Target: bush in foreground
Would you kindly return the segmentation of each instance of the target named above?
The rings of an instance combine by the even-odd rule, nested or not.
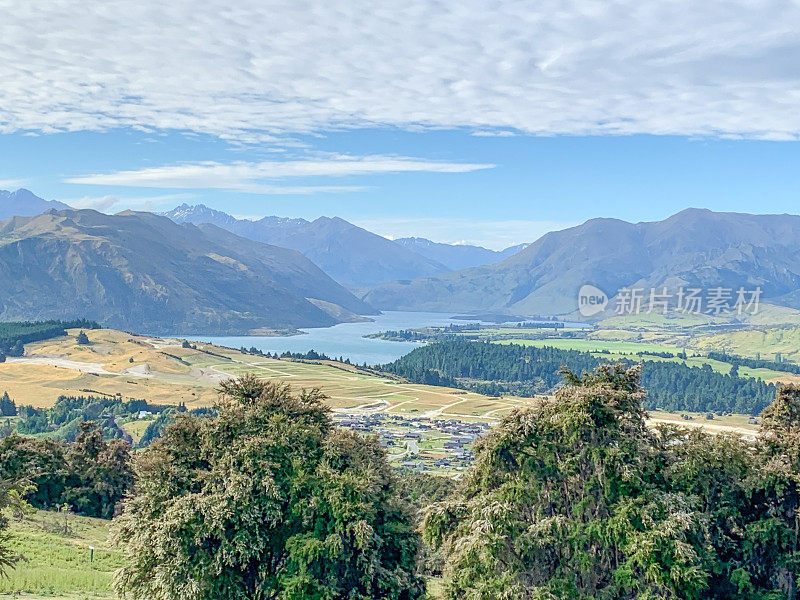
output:
[[[293,395],[287,385],[275,385],[248,376],[223,384],[217,416],[199,417],[183,414],[136,460],[137,490],[119,520],[117,539],[124,544],[127,563],[117,578],[117,590],[134,598],[154,600],[364,599],[411,600],[423,594],[423,583],[415,571],[419,544],[408,508],[400,499],[392,472],[377,441],[334,428],[317,390]]]
[[[645,427],[638,367],[604,366],[581,378],[567,372],[567,383],[552,400],[510,415],[477,446],[475,467],[455,496],[428,509],[423,527],[428,541],[446,555],[444,598],[480,600],[605,600],[654,598],[736,600],[797,599],[800,555],[800,389],[789,386],[780,389],[775,402],[764,412],[762,433],[754,443],[731,436],[711,436],[698,431],[665,427],[652,432]]]

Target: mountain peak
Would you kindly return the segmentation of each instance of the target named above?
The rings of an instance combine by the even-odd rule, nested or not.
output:
[[[593,219],[579,226],[547,234],[509,260],[492,265],[410,282],[386,284],[372,290],[364,299],[381,310],[430,310],[443,312],[469,310],[510,310],[517,314],[568,314],[576,309],[576,293],[583,284],[592,283],[610,295],[627,286],[656,289],[676,280],[689,287],[708,289],[713,287],[763,289],[763,299],[793,307],[800,306],[794,293],[800,286],[800,256],[796,251],[796,241],[800,236],[800,216],[746,214],[694,208],[685,210],[662,221],[631,223],[617,219]]]
[[[37,196],[29,190],[24,188],[20,188],[15,191],[0,190],[0,220],[15,216],[34,216],[53,209],[60,210],[71,208],[62,202],[45,200]]]
[[[221,226],[229,225],[237,221],[234,217],[224,212],[209,207],[203,204],[191,205],[184,203],[174,209],[160,215],[166,217],[177,223],[190,223],[194,224],[209,223]]]
[[[448,268],[415,252],[357,226],[339,217],[320,217],[311,222],[301,218],[267,216],[257,220],[239,219],[225,213],[200,205],[191,206],[184,204],[163,215],[178,223],[211,224],[248,239],[298,251],[307,257],[335,280],[359,290],[397,279],[411,279],[421,276],[434,275],[446,272]]]

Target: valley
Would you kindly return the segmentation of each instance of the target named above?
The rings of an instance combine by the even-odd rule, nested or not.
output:
[[[217,398],[217,387],[222,380],[252,373],[264,379],[288,383],[295,389],[320,388],[327,396],[326,402],[337,415],[383,415],[421,422],[452,419],[467,422],[495,423],[515,409],[529,405],[535,399],[510,396],[493,397],[460,389],[411,383],[373,369],[333,361],[272,358],[206,343],[192,342],[193,347],[185,347],[182,339],[139,336],[113,330],[101,329],[86,332],[91,344],[81,346],[74,341],[78,330],[69,330],[68,336],[27,344],[24,357],[10,357],[0,365],[0,390],[8,392],[18,405],[27,404],[40,408],[51,406],[59,396],[99,396],[126,400],[143,399],[154,404],[176,405],[182,403],[189,409],[212,406]],[[583,341],[565,339],[522,342],[573,348]],[[641,347],[631,344],[617,350],[611,358],[638,358],[630,352]],[[658,419],[696,425],[700,419],[683,420],[679,414],[665,414]],[[788,378],[786,373],[767,372],[751,374],[781,380]],[[608,341],[604,347],[591,346],[596,342],[586,340],[587,348],[609,351],[615,345]],[[714,367],[721,373],[731,368],[718,362]],[[696,358],[696,364],[713,363],[706,359]]]

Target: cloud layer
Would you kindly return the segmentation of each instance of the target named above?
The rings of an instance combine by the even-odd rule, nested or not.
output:
[[[365,189],[360,186],[326,185],[322,186],[305,185],[283,186],[268,182],[289,178],[332,177],[409,172],[461,173],[495,167],[491,164],[456,163],[429,161],[405,157],[377,156],[358,157],[334,154],[323,159],[226,163],[206,162],[155,167],[135,170],[68,178],[65,183],[133,187],[199,189],[222,189],[261,194],[306,194],[318,192],[345,192]]]
[[[654,0],[650,1],[552,0],[464,2],[460,0],[389,0],[379,3],[351,0],[273,2],[258,0],[151,3],[132,0],[35,2],[0,0],[0,132],[105,129],[119,127],[190,130],[250,142],[340,128],[394,127],[470,128],[485,136],[494,128],[538,134],[688,134],[796,139],[800,130],[800,4],[789,0]]]

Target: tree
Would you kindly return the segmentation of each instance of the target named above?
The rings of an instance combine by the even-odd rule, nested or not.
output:
[[[696,516],[704,524],[704,544],[696,550],[704,556],[705,570],[708,574],[707,587],[701,597],[710,600],[764,600],[778,597],[769,572],[771,568],[762,559],[763,555],[753,543],[753,537],[748,533],[758,529],[766,515],[758,494],[754,494],[752,487],[761,472],[758,458],[752,451],[752,442],[735,435],[710,435],[697,428],[676,428],[663,426],[658,429],[661,447],[669,452],[664,472],[669,490],[687,495]]]
[[[34,486],[26,495],[26,499],[36,508],[53,508],[63,503],[63,495],[67,486],[66,445],[49,439],[34,439],[13,434],[0,441],[0,479],[15,481],[26,479]]]
[[[72,509],[81,514],[109,519],[114,516],[115,509],[133,484],[133,476],[128,443],[121,440],[113,440],[106,442],[103,438],[103,432],[96,422],[81,422],[75,444],[69,444],[66,458],[67,468],[70,474],[63,499]]]
[[[117,538],[125,546],[126,562],[116,581],[118,591],[136,598],[159,600],[310,599],[387,599],[410,600],[421,597],[424,587],[415,565],[419,545],[408,508],[398,494],[396,481],[377,440],[334,428],[318,390],[293,395],[287,385],[269,383],[247,376],[222,384],[217,416],[196,417],[186,413],[175,414],[175,423],[136,460],[137,487],[119,519]]]
[[[9,524],[9,520],[5,513],[6,508],[14,510],[22,501],[19,492],[19,485],[15,482],[3,478],[0,482],[0,575],[2,575],[8,567],[12,567],[21,558],[8,547],[8,542],[7,531]]]
[[[77,344],[82,345],[87,345],[91,342],[90,341],[88,337],[84,331],[80,331],[76,336],[76,340]]]
[[[132,487],[132,470],[130,464],[129,445],[121,440],[103,441],[102,432],[97,423],[80,423],[77,439],[74,443],[62,442],[50,439],[37,439],[24,437],[14,434],[0,441],[0,478],[15,481],[27,480],[31,485],[24,492],[25,499],[38,508],[50,509],[68,504],[70,509],[82,515],[105,518],[112,518],[116,506]]]
[[[798,579],[800,575],[800,386],[786,385],[778,389],[775,401],[761,414],[760,450],[762,463],[753,494],[764,499],[764,517],[750,526],[749,531],[752,558],[757,559],[776,587],[781,589],[783,599],[792,600],[798,597]]]
[[[11,399],[8,394],[8,392],[4,392],[3,396],[0,399],[0,416],[17,416],[17,408],[15,403]]]
[[[593,373],[581,377],[566,371],[566,384],[552,400],[541,401],[532,408],[513,413],[477,445],[475,466],[456,498],[430,507],[423,526],[428,543],[445,549],[445,597],[449,599],[498,600],[502,598],[578,600],[632,598],[699,598],[708,578],[701,555],[703,528],[686,494],[668,491],[663,476],[665,461],[657,437],[645,427],[638,367],[602,365]]]

